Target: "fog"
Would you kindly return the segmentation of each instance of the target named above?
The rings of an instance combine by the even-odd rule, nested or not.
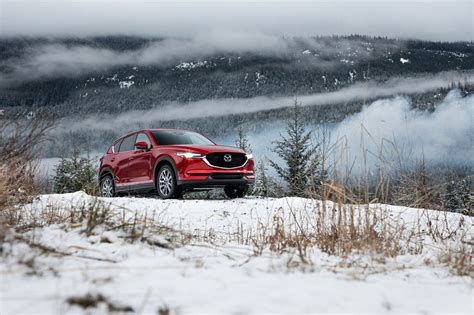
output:
[[[187,119],[222,116],[234,114],[251,113],[266,110],[283,108],[292,106],[296,96],[272,98],[268,97],[260,97],[241,99],[202,100],[197,102],[181,103],[171,102],[153,109],[144,111],[137,110],[129,111],[116,115],[95,115],[79,120],[64,119],[61,125],[69,131],[78,131],[83,129],[92,130],[116,130],[117,126],[126,126],[131,129],[139,125],[158,126],[160,121],[181,120],[185,117]],[[421,93],[448,86],[452,83],[460,82],[468,84],[474,84],[474,72],[445,72],[430,76],[397,78],[393,78],[383,84],[368,83],[358,84],[332,92],[307,95],[297,97],[298,102],[303,106],[316,106],[326,104],[338,104],[351,101],[363,101],[400,94]],[[63,128],[59,127],[56,132],[62,132]]]
[[[464,166],[473,164],[474,160],[473,143],[474,125],[472,120],[474,116],[474,94],[462,98],[459,90],[452,90],[432,113],[424,111],[412,110],[410,98],[399,96],[377,100],[365,106],[361,112],[350,116],[341,122],[328,125],[332,149],[328,157],[329,165],[338,164],[337,170],[345,172],[350,168],[353,175],[361,175],[367,172],[374,176],[377,166],[383,166],[384,171],[392,170],[409,169],[424,158],[426,165]],[[279,134],[285,132],[285,121],[275,121],[272,128],[266,129],[258,129],[247,134],[248,139],[257,160],[268,158],[275,161],[281,160],[271,150],[273,141],[278,138]],[[315,124],[308,124],[306,130],[314,130],[312,143],[317,143],[319,126]],[[234,145],[235,137],[227,137],[216,139],[220,143]]]
[[[346,119],[335,127],[332,133],[335,138],[343,137],[349,154],[347,158],[348,162],[356,161],[355,167],[357,172],[362,172],[365,166],[365,158],[367,161],[367,165],[373,167],[378,164],[392,166],[396,169],[406,167],[410,167],[413,162],[420,161],[423,157],[428,165],[441,164],[452,165],[472,165],[474,153],[473,146],[474,125],[472,120],[474,116],[474,94],[462,98],[459,90],[454,90],[449,93],[433,113],[417,111],[411,109],[410,99],[406,97],[398,97],[378,100],[367,106],[359,113]]]
[[[116,34],[164,36],[187,36],[219,30],[244,31],[250,33],[261,33],[292,36],[364,34],[368,35],[448,41],[473,40],[473,3],[469,0],[317,0],[310,1],[290,0],[274,1],[270,0],[254,1],[240,0],[207,1],[133,0],[91,0],[75,1],[53,0],[2,0],[0,7],[0,34],[4,36],[26,35],[31,36],[82,36]]]
[[[0,86],[22,83],[26,81],[33,81],[41,78],[70,77],[99,72],[122,66],[146,66],[167,67],[183,61],[199,60],[208,57],[212,57],[218,54],[240,54],[251,53],[263,56],[288,56],[295,53],[301,55],[302,51],[309,49],[325,55],[335,55],[341,51],[349,48],[357,52],[357,59],[360,61],[378,57],[384,50],[396,51],[400,49],[399,44],[377,44],[377,49],[368,50],[361,41],[338,40],[337,46],[307,37],[289,38],[261,33],[253,33],[234,31],[212,31],[184,38],[168,38],[152,41],[142,49],[120,51],[84,45],[66,45],[53,40],[30,46],[21,56],[17,56],[1,61],[0,66],[4,69],[0,74]],[[330,67],[333,63],[318,56],[311,56],[311,62],[313,67]]]

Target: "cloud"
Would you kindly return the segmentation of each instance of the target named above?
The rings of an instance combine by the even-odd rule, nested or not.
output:
[[[280,37],[256,33],[228,32],[217,31],[199,35],[189,38],[169,38],[152,42],[145,47],[137,50],[119,51],[82,45],[67,45],[57,43],[36,45],[28,48],[23,57],[11,58],[3,61],[1,65],[9,71],[0,72],[0,85],[4,85],[33,80],[44,77],[75,76],[87,73],[101,71],[120,66],[131,65],[146,66],[150,65],[161,66],[168,66],[174,62],[182,60],[197,59],[221,53],[256,53],[264,55],[283,55],[289,53],[291,42]]]
[[[297,66],[324,68],[340,65],[340,58],[341,54],[355,62],[365,61],[381,57],[388,53],[394,53],[404,48],[401,42],[384,42],[369,43],[364,39],[320,39],[308,37],[285,37],[260,33],[250,33],[231,31],[213,31],[208,33],[203,33],[187,38],[167,38],[151,41],[143,47],[133,50],[115,50],[89,45],[66,44],[60,40],[43,40],[29,46],[20,55],[0,61],[0,86],[10,86],[42,78],[71,77],[108,70],[112,68],[126,65],[164,67],[183,61],[198,60],[222,54],[241,54],[251,53],[261,56],[291,58],[295,61],[295,56],[300,58]],[[304,55],[302,51],[307,51],[309,55]]]
[[[115,34],[171,36],[188,36],[218,30],[229,30],[291,36],[347,34],[364,34],[368,35],[450,41],[473,39],[472,25],[472,0],[341,0],[327,1],[323,0],[305,1],[292,0],[274,1],[269,0],[257,1],[238,0],[209,1],[131,0],[127,1],[95,0],[72,1],[56,0],[3,0],[0,9],[1,18],[0,33],[4,36],[24,35],[80,36]]]
[[[125,126],[129,129],[139,125],[151,126],[161,121],[181,120],[208,117],[212,117],[255,112],[288,107],[294,103],[294,97],[280,97],[276,98],[264,97],[254,97],[256,98],[207,100],[185,103],[170,102],[150,110],[137,110],[129,111],[116,115],[98,115],[87,117],[80,121],[70,121],[66,119],[63,124],[71,131],[75,131],[83,129],[98,130],[116,130],[117,126]],[[327,104],[338,104],[351,101],[363,101],[400,94],[406,94],[421,93],[448,86],[453,82],[462,82],[468,84],[474,84],[474,72],[444,72],[434,75],[417,77],[393,78],[382,84],[371,83],[357,84],[332,92],[307,95],[298,97],[298,101],[304,106],[315,106]]]
[[[449,93],[433,113],[422,111],[412,110],[409,97],[398,97],[378,100],[367,106],[359,113],[351,116],[340,123],[334,128],[333,133],[336,137],[344,137],[348,156],[345,165],[351,165],[355,160],[355,172],[361,175],[365,166],[365,159],[367,159],[367,165],[373,171],[378,162],[386,166],[393,166],[395,170],[401,167],[410,167],[414,161],[424,157],[427,164],[466,165],[472,165],[473,159],[472,144],[474,129],[472,122],[474,115],[474,94],[461,98],[460,91],[454,90]]]

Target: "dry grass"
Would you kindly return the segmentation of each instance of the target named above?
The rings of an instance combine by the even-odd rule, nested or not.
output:
[[[45,118],[40,117],[29,120],[19,120],[2,118],[0,121],[0,220],[4,225],[15,226],[21,219],[22,214],[18,209],[19,205],[30,202],[41,189],[37,184],[36,180],[37,160],[39,152],[38,148],[47,138],[47,132],[52,128],[53,124],[51,120]]]
[[[439,257],[439,262],[447,266],[451,270],[453,274],[460,276],[474,276],[474,267],[472,263],[472,243],[468,244],[461,244],[457,250],[449,250],[443,253]]]
[[[303,208],[294,208],[290,205],[277,211],[269,222],[260,222],[255,232],[250,237],[254,250],[254,255],[261,255],[266,248],[277,253],[295,253],[299,258],[300,262],[311,264],[311,249],[316,248],[327,254],[346,257],[352,254],[369,254],[381,257],[393,257],[405,254],[420,254],[427,250],[434,248],[446,250],[449,254],[444,262],[458,274],[466,274],[471,266],[471,253],[465,245],[470,241],[470,225],[462,215],[456,216],[444,211],[421,210],[410,210],[414,215],[413,219],[402,219],[401,214],[393,215],[389,209],[382,204],[376,204],[373,200],[368,203],[364,203],[349,190],[341,185],[326,184],[322,190],[325,196],[331,196],[332,200],[309,200]],[[248,235],[242,227],[238,233],[238,238],[246,243],[244,235]]]
[[[407,251],[403,247],[404,228],[399,222],[390,218],[379,208],[339,204],[330,205],[316,202],[304,210],[296,210],[289,207],[286,213],[282,209],[273,216],[272,223],[268,225],[260,224],[258,230],[252,238],[255,254],[261,254],[265,248],[278,253],[295,252],[303,263],[310,263],[310,256],[309,251],[313,246],[330,255],[346,256],[352,253],[370,253],[379,254],[385,257],[393,257]]]

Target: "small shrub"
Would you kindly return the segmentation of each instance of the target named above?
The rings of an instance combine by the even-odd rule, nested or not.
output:
[[[96,171],[92,160],[88,157],[82,157],[79,150],[74,150],[70,158],[62,158],[56,169],[56,173],[53,178],[54,186],[54,191],[57,193],[69,193],[79,191],[83,191],[92,195],[96,195],[98,191]]]

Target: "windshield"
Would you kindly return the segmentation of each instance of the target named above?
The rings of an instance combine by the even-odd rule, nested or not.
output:
[[[158,144],[159,145],[184,145],[188,144],[197,145],[214,145],[214,143],[205,137],[197,133],[188,131],[176,130],[158,130],[154,131],[150,131]]]

